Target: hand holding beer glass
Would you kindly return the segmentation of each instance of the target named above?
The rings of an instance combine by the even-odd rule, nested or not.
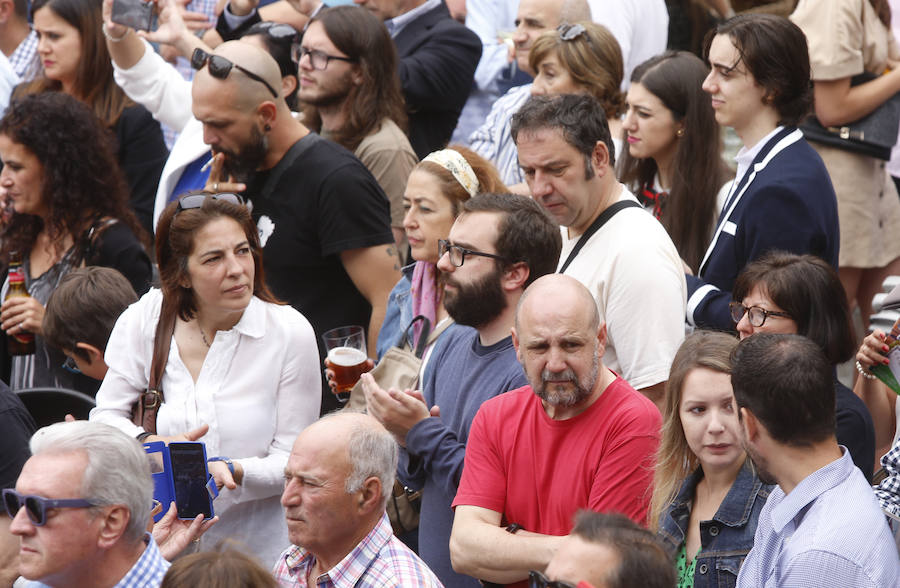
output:
[[[342,401],[346,401],[347,395],[360,378],[363,373],[370,371],[373,367],[373,363],[367,357],[365,332],[362,326],[345,326],[326,331],[322,336],[327,354],[325,366],[333,376],[328,378],[334,392]]]

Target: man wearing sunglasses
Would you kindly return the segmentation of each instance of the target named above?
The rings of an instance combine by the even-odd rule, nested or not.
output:
[[[108,588],[114,586],[126,586],[130,588],[157,588],[169,565],[160,553],[156,543],[146,531],[153,500],[153,483],[148,459],[138,442],[108,425],[84,421],[54,424],[39,430],[31,440],[32,457],[26,462],[14,488],[2,490],[3,506],[11,518],[10,531],[20,539],[19,572],[24,578],[37,582],[32,587],[75,588]]]
[[[23,466],[30,456],[28,443],[35,429],[35,423],[20,399],[4,382],[0,381],[0,429],[3,439],[0,443],[0,489],[13,487]],[[11,520],[7,517],[0,515],[0,586],[9,586],[17,576],[19,544],[18,538],[12,535],[9,530]]]
[[[645,525],[661,418],[655,406],[601,362],[608,339],[592,294],[574,278],[553,273],[536,280],[519,300],[512,339],[530,385],[484,401],[474,418],[466,446],[464,467],[454,503],[455,513],[449,547],[453,566],[456,571],[487,581],[524,587],[530,570],[545,570],[553,553],[562,549],[578,509],[619,512]]]
[[[235,41],[219,45],[214,52],[196,56],[199,68],[192,85],[193,114],[203,124],[204,140],[219,157],[224,156],[224,169],[245,185],[260,232],[267,283],[275,295],[303,313],[319,335],[332,328],[347,325],[367,325],[370,355],[375,357],[375,345],[390,292],[400,275],[391,229],[387,198],[370,172],[349,152],[315,134],[293,117],[283,98],[272,93],[282,82],[278,67],[269,54],[247,43]],[[323,386],[323,413],[338,407],[338,402],[327,386]],[[228,181],[218,186],[219,190],[236,188]],[[325,357],[319,336],[320,356]]]

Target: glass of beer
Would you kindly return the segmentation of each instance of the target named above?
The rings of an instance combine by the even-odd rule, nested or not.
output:
[[[345,326],[326,331],[322,336],[327,354],[325,366],[334,372],[335,391],[339,396],[350,391],[364,372],[369,371],[367,357],[365,333],[362,326]]]

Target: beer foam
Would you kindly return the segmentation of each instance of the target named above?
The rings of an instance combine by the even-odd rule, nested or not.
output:
[[[342,346],[329,350],[327,357],[328,361],[336,365],[346,367],[350,367],[358,365],[366,361],[367,357],[365,353],[355,348]]]

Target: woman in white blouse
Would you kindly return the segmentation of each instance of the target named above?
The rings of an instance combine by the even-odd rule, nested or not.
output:
[[[280,501],[284,468],[294,440],[301,430],[317,418],[320,410],[319,358],[313,329],[304,317],[289,306],[278,304],[264,283],[261,253],[257,230],[241,197],[231,194],[193,194],[169,205],[160,217],[157,229],[157,257],[160,268],[161,290],[153,289],[123,313],[111,334],[105,358],[110,369],[100,389],[91,420],[106,422],[144,441],[173,440],[189,431],[209,429],[202,437],[210,461],[209,470],[222,490],[214,505],[221,521],[202,538],[203,546],[212,547],[223,537],[241,541],[267,565],[273,563],[288,542]],[[157,417],[157,436],[150,436],[130,421],[131,408],[148,384],[156,326],[160,316],[176,316],[173,338],[161,384],[165,398]]]

